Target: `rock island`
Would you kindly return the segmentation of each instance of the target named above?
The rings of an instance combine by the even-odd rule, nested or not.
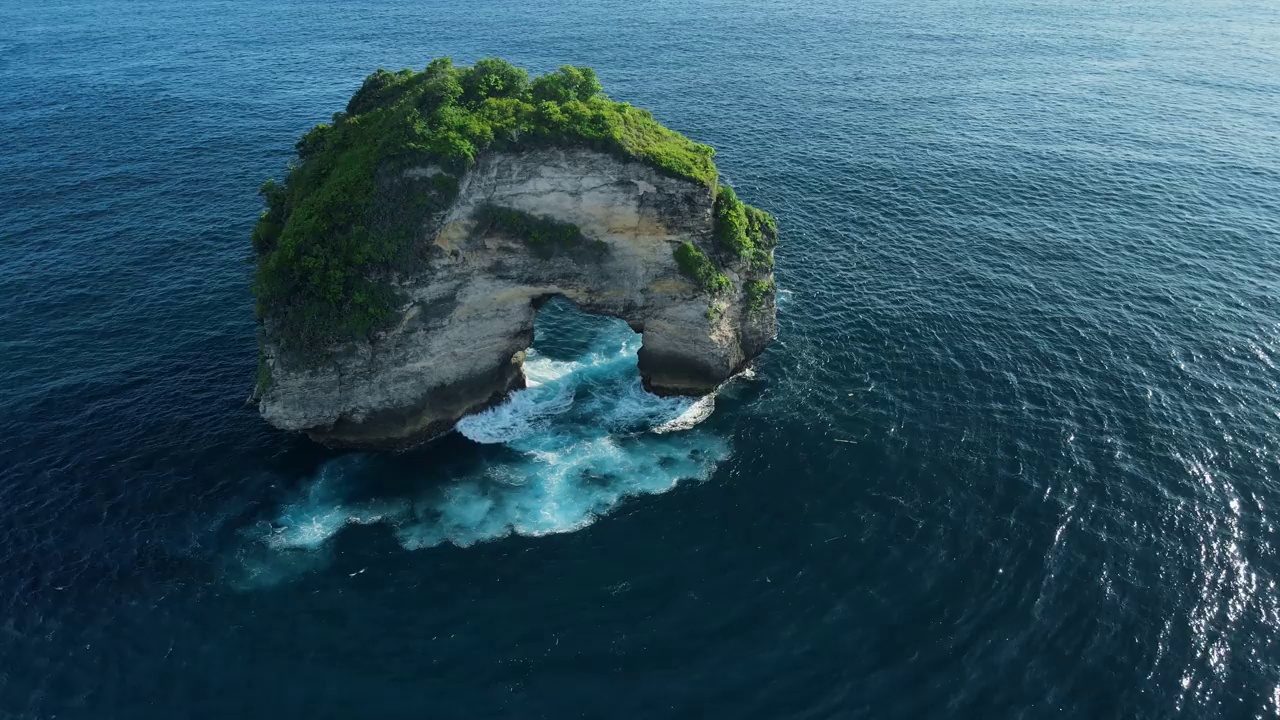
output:
[[[772,215],[742,203],[731,188],[720,185],[712,148],[664,127],[648,112],[605,96],[593,70],[570,66],[530,79],[527,72],[494,57],[460,68],[446,58],[434,60],[422,71],[377,72],[367,78],[342,112],[302,136],[284,182],[268,181],[260,191],[267,205],[251,235],[257,263],[254,285],[261,351],[256,393],[261,414],[271,424],[337,447],[401,448],[448,431],[459,418],[500,401],[524,383],[522,365],[540,305],[560,295],[588,313],[619,317],[643,337],[638,364],[646,389],[659,394],[706,394],[758,356],[777,331],[772,257],[778,231]]]

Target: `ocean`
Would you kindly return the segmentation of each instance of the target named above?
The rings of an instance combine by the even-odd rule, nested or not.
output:
[[[1280,8],[1267,0],[890,0],[528,1],[0,0],[0,718],[1260,718],[1280,716]],[[421,67],[446,54],[462,64],[495,54],[538,73],[569,63],[594,67],[609,93],[716,149],[723,178],[779,219],[779,337],[750,371],[701,401],[644,394],[634,367],[639,338],[622,324],[555,302],[540,313],[526,390],[436,442],[402,454],[338,453],[269,428],[246,403],[256,371],[249,232],[260,208],[257,185],[282,173],[301,131],[328,119],[375,68]]]

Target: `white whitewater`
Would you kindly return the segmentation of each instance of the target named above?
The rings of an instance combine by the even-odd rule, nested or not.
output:
[[[714,411],[714,398],[661,398],[643,390],[636,366],[639,337],[619,321],[602,327],[597,320],[589,347],[572,360],[557,360],[531,351],[526,363],[527,388],[516,392],[503,404],[459,421],[457,431],[476,443],[504,446],[459,476],[431,481],[432,468],[424,468],[425,480],[415,478],[405,484],[423,488],[417,496],[370,499],[360,491],[371,460],[355,454],[329,461],[292,502],[286,502],[272,520],[249,529],[250,546],[240,559],[248,585],[270,584],[321,565],[330,540],[348,525],[385,523],[405,550],[417,550],[447,543],[463,547],[512,535],[537,536],[574,531],[589,526],[631,496],[666,492],[682,480],[705,480],[730,451],[725,439],[695,428]]]

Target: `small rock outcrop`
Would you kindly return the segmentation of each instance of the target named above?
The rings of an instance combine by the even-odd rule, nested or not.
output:
[[[482,150],[448,188],[450,199],[416,223],[411,243],[420,262],[411,271],[386,275],[396,299],[389,322],[363,336],[330,344],[320,352],[291,348],[285,329],[266,315],[260,334],[259,408],[263,418],[278,428],[304,432],[325,445],[390,449],[407,446],[450,430],[459,417],[495,404],[524,383],[522,365],[540,305],[560,295],[585,312],[622,318],[643,337],[638,366],[647,389],[660,394],[704,394],[739,371],[765,348],[776,332],[771,245],[750,258],[728,251],[719,237],[716,185],[666,173],[650,164],[596,149],[567,145]],[[398,183],[426,183],[446,171],[434,164],[401,166],[378,181],[379,193],[393,193]],[[682,246],[720,279],[711,286],[681,254]]]

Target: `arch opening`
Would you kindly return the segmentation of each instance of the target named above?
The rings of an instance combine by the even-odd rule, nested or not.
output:
[[[524,351],[523,368],[524,386],[511,392],[503,402],[459,419],[455,427],[461,434],[481,444],[542,442],[530,438],[540,438],[558,448],[565,437],[600,440],[610,433],[632,434],[652,430],[678,429],[676,425],[690,427],[711,412],[712,398],[663,397],[647,392],[638,369],[641,338],[622,318],[583,311],[567,298],[554,295],[538,305],[531,345]]]
[[[599,350],[612,343],[622,349],[629,343],[640,344],[641,336],[623,320],[613,316],[588,312],[583,310],[563,295],[555,294],[540,299],[534,305],[536,311],[533,342],[527,350],[535,355],[561,360],[570,360],[594,349]]]

